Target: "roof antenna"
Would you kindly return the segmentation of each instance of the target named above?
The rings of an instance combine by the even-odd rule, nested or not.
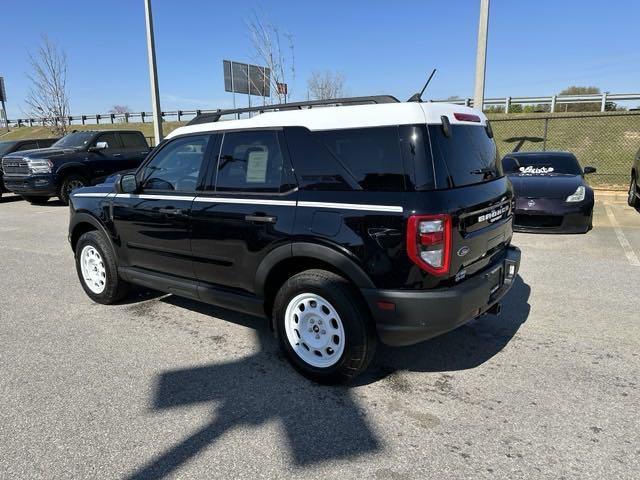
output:
[[[435,69],[434,68],[420,93],[416,93],[407,100],[409,102],[422,102],[422,96],[430,82],[437,70]]]

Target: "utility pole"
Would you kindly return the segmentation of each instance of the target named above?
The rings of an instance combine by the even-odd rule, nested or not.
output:
[[[158,82],[154,40],[153,23],[151,7],[151,0],[144,0],[145,6],[146,33],[150,81],[154,126],[155,141],[157,146],[161,142],[163,138],[161,109],[160,106]]]
[[[486,57],[488,30],[489,10],[489,4],[490,0],[480,0],[480,13],[478,31],[476,66],[476,73],[474,95],[474,108],[482,110],[484,102],[485,79],[486,71]]]

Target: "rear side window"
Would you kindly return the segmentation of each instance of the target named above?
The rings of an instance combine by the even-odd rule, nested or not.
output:
[[[435,164],[446,170],[447,182],[449,187],[458,187],[485,182],[503,176],[502,168],[497,148],[493,139],[489,137],[486,129],[482,126],[452,124],[450,128],[450,135],[446,137],[442,125],[429,125],[428,130]]]
[[[287,127],[285,131],[286,141],[295,169],[295,173],[300,188],[306,190],[337,191],[346,191],[359,189],[359,185],[336,158],[331,153],[317,136],[312,135],[310,131],[303,127]]]
[[[275,193],[280,192],[283,178],[283,158],[276,131],[247,131],[245,132],[231,132],[224,135],[222,148],[220,154],[216,179],[216,190],[261,193]]]
[[[367,128],[323,131],[314,133],[326,146],[351,175],[363,190],[370,191],[405,191],[405,184],[404,171],[397,127],[377,127]]]
[[[123,131],[120,135],[122,141],[125,148],[147,148],[148,146],[143,136],[135,133],[125,133]]]

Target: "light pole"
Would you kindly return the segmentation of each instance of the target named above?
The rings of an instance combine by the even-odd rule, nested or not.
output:
[[[161,109],[160,106],[155,49],[152,14],[151,7],[151,0],[144,0],[145,6],[146,33],[147,41],[148,59],[151,91],[155,141],[157,146],[161,142],[163,138]]]
[[[482,110],[484,102],[485,79],[486,69],[486,57],[488,30],[489,10],[489,4],[490,0],[480,0],[480,13],[478,31],[475,84],[474,95],[474,108]]]

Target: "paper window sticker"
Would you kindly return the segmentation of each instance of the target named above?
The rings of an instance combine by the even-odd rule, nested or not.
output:
[[[246,183],[265,183],[266,179],[268,159],[268,151],[251,151],[248,156],[247,164]]]

